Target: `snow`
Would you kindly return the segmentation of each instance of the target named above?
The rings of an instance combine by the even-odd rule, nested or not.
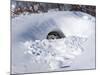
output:
[[[65,66],[69,66],[74,58],[82,53],[83,49],[81,46],[83,42],[85,42],[86,39],[85,38],[81,38],[73,36],[70,37],[62,39],[51,40],[47,40],[45,39],[41,41],[39,40],[33,41],[35,42],[29,41],[25,41],[27,42],[23,43],[25,48],[26,48],[25,54],[30,53],[28,54],[32,55],[33,59],[33,62],[36,63],[41,63],[41,61],[42,61],[50,67],[50,69],[57,69]]]
[[[39,72],[56,71],[69,70],[86,69],[90,69],[95,68],[95,18],[92,16],[81,12],[77,12],[73,11],[72,12],[68,11],[60,11],[58,12],[52,12],[37,14],[23,15],[13,18],[12,19],[12,73],[28,73]],[[61,39],[51,40],[47,40],[46,38],[48,33],[54,30],[60,30],[64,33],[66,37]]]

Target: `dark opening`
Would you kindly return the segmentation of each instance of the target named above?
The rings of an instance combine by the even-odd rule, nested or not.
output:
[[[66,37],[65,36],[62,32],[58,31],[54,31],[50,32],[47,36],[47,39],[58,39]]]

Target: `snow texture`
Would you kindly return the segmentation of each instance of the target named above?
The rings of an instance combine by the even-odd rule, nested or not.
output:
[[[28,54],[32,55],[33,59],[33,62],[36,63],[41,63],[41,61],[46,62],[44,63],[49,64],[50,69],[57,69],[62,67],[66,67],[70,65],[69,64],[73,61],[70,60],[75,58],[75,56],[76,56],[80,54],[82,54],[80,53],[84,50],[81,46],[82,44],[85,40],[85,38],[83,39],[78,37],[72,36],[73,37],[69,37],[65,39],[64,37],[64,39],[46,40],[46,39],[41,41],[39,40],[33,41],[35,42],[29,41],[25,42],[24,45],[26,49],[25,52],[25,54],[30,53]]]
[[[57,12],[51,12],[39,14],[21,15],[12,19],[12,73],[28,73],[41,72],[56,71],[69,70],[86,69],[90,69],[95,68],[95,18],[90,15],[81,12],[77,12],[73,11],[74,12],[66,11],[61,11]],[[55,30],[56,31],[62,31],[66,37],[61,39],[49,40],[46,39],[48,33]]]

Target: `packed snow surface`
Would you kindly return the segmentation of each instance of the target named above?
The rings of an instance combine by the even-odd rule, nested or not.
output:
[[[12,19],[12,73],[26,73],[43,72],[54,71],[71,70],[84,69],[88,69],[95,68],[95,19],[94,17],[87,14],[80,12],[60,11],[58,12],[51,12],[39,14],[21,15]],[[55,30],[59,30],[63,32],[65,36],[65,38],[50,40],[48,40],[46,39],[47,35],[50,31],[54,31]]]

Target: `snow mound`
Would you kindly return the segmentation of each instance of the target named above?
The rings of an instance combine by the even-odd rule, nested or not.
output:
[[[72,36],[68,36],[68,37],[60,39],[50,40],[45,39],[43,40],[27,41],[21,44],[25,47],[24,55],[25,54],[29,54],[33,57],[32,58],[33,63],[37,63],[38,64],[42,62],[45,62],[43,63],[48,64],[48,66],[51,70],[67,67],[69,67],[72,62],[72,61],[74,58],[82,53],[84,49],[83,50],[84,46],[83,48],[82,45],[87,39],[85,37],[83,38],[84,37]]]

